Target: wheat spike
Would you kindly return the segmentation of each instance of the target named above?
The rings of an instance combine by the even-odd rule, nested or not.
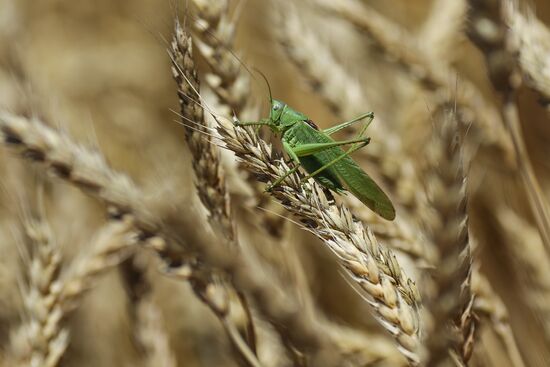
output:
[[[53,237],[52,231],[47,222],[40,219],[30,220],[26,223],[26,233],[31,243],[31,257],[28,276],[29,284],[25,287],[23,296],[28,320],[19,329],[19,338],[12,336],[12,343],[11,350],[15,365],[22,366],[37,366],[53,367],[58,366],[68,346],[70,338],[68,329],[61,325],[61,320],[65,313],[57,297],[56,286],[59,281],[62,263],[60,250]]]
[[[417,356],[419,326],[417,310],[418,294],[414,282],[406,277],[393,253],[378,242],[370,229],[355,219],[347,208],[330,203],[320,187],[315,183],[300,183],[300,175],[296,173],[290,176],[272,193],[287,209],[302,219],[311,232],[321,239],[336,255],[358,284],[371,298],[369,302],[376,311],[381,323],[396,339],[399,344],[401,352],[414,364],[419,361]],[[233,128],[220,124],[219,131],[226,143],[228,149],[232,150],[261,181],[273,181],[290,169],[281,159],[275,160],[271,146],[259,139],[251,128]]]
[[[471,262],[468,227],[466,179],[463,166],[464,164],[461,152],[461,125],[454,113],[447,113],[439,127],[428,152],[430,168],[425,176],[429,192],[429,198],[436,215],[426,221],[429,233],[433,242],[437,247],[439,255],[434,270],[435,291],[428,303],[433,320],[433,327],[426,341],[429,356],[426,366],[446,366],[456,357],[465,365],[472,354],[473,339],[475,328],[471,311],[473,297],[470,286]]]
[[[195,43],[213,71],[205,76],[206,82],[216,94],[225,110],[225,114],[233,113],[238,116],[249,107],[251,99],[250,78],[245,71],[238,58],[232,51],[235,36],[236,22],[229,17],[229,4],[227,0],[216,1],[192,0],[197,10],[197,18],[194,24],[194,28],[198,35],[195,39]]]
[[[231,217],[229,196],[226,191],[224,172],[220,165],[219,154],[216,147],[208,138],[208,127],[204,119],[204,112],[198,100],[200,100],[200,85],[192,54],[192,40],[182,27],[177,17],[174,26],[174,34],[169,52],[172,63],[172,69],[173,77],[177,84],[180,106],[185,132],[186,139],[193,159],[193,165],[197,181],[196,186],[201,201],[210,214],[210,222],[213,227],[219,229],[231,244],[235,246],[236,239]],[[195,127],[189,127],[190,124]]]
[[[194,100],[191,96],[195,96],[200,99],[200,85],[198,76],[193,60],[192,39],[181,26],[176,17],[172,43],[169,51],[172,62],[173,77],[177,84],[181,112],[186,133],[187,142],[193,158],[193,165],[197,181],[196,187],[201,201],[210,214],[209,221],[214,228],[218,228],[230,247],[237,247],[238,243],[232,218],[230,198],[227,192],[225,182],[225,174],[220,163],[220,153],[217,148],[204,133],[208,130],[201,104]],[[252,366],[259,366],[259,362],[254,355],[255,341],[253,340],[254,330],[252,317],[247,317],[248,346],[242,342],[239,334],[231,331],[238,328],[228,315],[228,308],[230,304],[225,290],[219,289],[214,292],[223,297],[223,310],[208,300],[215,300],[206,292],[213,292],[213,288],[220,288],[220,281],[216,282],[212,279],[192,277],[191,282],[195,291],[215,312],[226,327],[230,339],[245,360]],[[239,294],[242,306],[248,308],[246,298],[244,294]]]
[[[550,101],[550,62],[548,55],[550,52],[550,31],[547,26],[538,19],[533,12],[529,10],[521,11],[515,1],[510,0],[505,3],[505,20],[509,28],[510,35],[518,53],[519,66],[528,84],[540,93],[546,101]]]

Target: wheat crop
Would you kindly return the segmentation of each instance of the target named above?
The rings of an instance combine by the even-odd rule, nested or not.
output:
[[[550,366],[550,226],[549,195],[550,7],[545,0],[433,0],[384,2],[369,0],[234,0],[55,2],[0,0],[0,252],[0,367],[17,366],[245,366],[249,367],[324,366]],[[322,130],[372,110],[375,117],[367,132],[371,141],[352,156],[387,192],[398,212],[395,221],[382,219],[353,196],[333,193],[298,169],[267,192],[266,188],[294,166],[273,131],[238,124],[268,117],[271,96],[302,112]],[[338,140],[354,138],[359,130],[354,125],[334,135]]]

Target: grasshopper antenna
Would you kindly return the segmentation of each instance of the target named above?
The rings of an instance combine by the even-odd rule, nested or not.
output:
[[[273,102],[272,93],[269,82],[267,78],[264,73],[259,70],[258,68],[254,67],[253,66],[253,70],[259,74],[261,75],[261,76],[264,80],[267,86],[269,94],[270,99],[270,103],[272,103]]]

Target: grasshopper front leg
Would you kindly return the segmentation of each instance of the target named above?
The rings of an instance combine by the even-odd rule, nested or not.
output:
[[[286,141],[282,141],[283,146],[285,150],[290,156],[292,161],[294,162],[295,166],[280,177],[275,181],[266,187],[265,191],[269,193],[272,189],[278,185],[290,175],[294,173],[299,168],[301,164],[298,157],[294,152],[291,146]]]

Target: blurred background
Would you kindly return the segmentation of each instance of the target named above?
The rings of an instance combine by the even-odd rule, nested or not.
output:
[[[426,235],[422,215],[414,201],[426,188],[421,174],[417,181],[385,181],[388,171],[421,172],[433,131],[441,117],[434,113],[441,98],[450,102],[466,94],[465,83],[484,99],[474,98],[475,102],[498,110],[499,97],[490,82],[483,53],[467,38],[466,5],[458,0],[454,10],[447,0],[355,1],[376,18],[391,26],[386,35],[395,36],[398,44],[391,46],[335,11],[312,2],[244,0],[226,3],[210,0],[196,4],[219,3],[236,29],[232,57],[245,65],[238,71],[250,80],[243,117],[267,116],[269,98],[263,79],[247,71],[256,68],[266,75],[275,98],[283,100],[324,128],[367,111],[375,111],[371,143],[357,159],[383,184],[407,221],[409,237],[421,243]],[[202,207],[196,196],[190,158],[182,127],[178,122],[178,101],[167,52],[176,15],[191,28],[200,17],[192,1],[110,0],[79,2],[63,0],[0,0],[0,107],[5,112],[38,117],[50,126],[63,130],[77,142],[101,152],[113,168],[129,175],[151,200],[167,201],[179,208]],[[22,365],[99,366],[239,366],[221,324],[184,281],[160,275],[158,258],[146,251],[137,253],[93,279],[77,306],[62,318],[68,345],[56,363],[30,364],[29,350],[42,350],[52,339],[46,338],[39,347],[21,339],[22,328],[31,334],[34,311],[25,295],[32,283],[32,266],[37,250],[28,229],[29,217],[47,222],[54,247],[58,250],[61,273],[89,250],[107,218],[103,206],[77,189],[0,148],[0,316],[1,366],[12,366],[15,357]],[[472,159],[468,176],[469,210],[474,266],[488,281],[501,303],[487,303],[492,311],[477,332],[472,365],[518,366],[517,358],[507,356],[508,343],[516,343],[525,366],[547,366],[550,362],[550,275],[549,263],[518,169],[509,169],[507,156],[488,142],[502,133],[489,127],[480,135],[474,133],[464,148]],[[286,279],[295,259],[306,278],[302,280],[318,311],[331,322],[372,339],[374,348],[396,358],[371,360],[361,365],[407,365],[385,331],[376,321],[368,305],[350,285],[334,257],[315,237],[273,214],[269,234],[261,230],[254,218],[258,205],[288,217],[278,205],[271,203],[269,197],[257,198],[229,153],[222,153],[239,236]],[[517,103],[525,144],[544,198],[550,194],[550,116],[540,91],[525,83],[518,89]],[[427,87],[414,64],[406,67],[391,50],[411,42],[434,66],[443,67],[444,86]],[[293,366],[274,330],[258,315],[263,365]],[[201,47],[195,47],[195,59],[204,88],[200,90],[214,108],[217,103],[204,77],[212,71]],[[405,269],[419,284],[429,264],[397,251]],[[538,0],[526,3],[544,27],[550,25],[550,1]],[[128,267],[139,268],[146,291],[137,291],[128,285]],[[376,152],[382,145],[389,156],[382,161],[369,159],[369,148]],[[498,330],[510,321],[512,342]],[[539,42],[543,51],[550,51],[550,36]],[[359,207],[355,213],[369,224],[369,214]],[[544,57],[550,67],[550,52]]]

